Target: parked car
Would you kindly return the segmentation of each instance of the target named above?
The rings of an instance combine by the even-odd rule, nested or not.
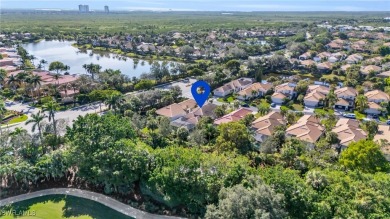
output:
[[[344,113],[343,116],[347,118],[354,119],[356,119],[356,115],[353,113]]]
[[[243,107],[249,107],[249,105],[245,103],[245,104],[240,105]]]
[[[269,105],[273,108],[277,106],[276,105],[275,103],[271,103],[271,105]]]
[[[387,120],[386,124],[389,125],[390,125],[390,120]]]

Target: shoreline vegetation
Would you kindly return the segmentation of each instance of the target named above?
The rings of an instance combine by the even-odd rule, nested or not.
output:
[[[182,63],[191,63],[181,58],[170,56],[165,56],[167,55],[162,56],[152,55],[146,55],[136,54],[131,52],[127,53],[122,51],[121,49],[117,49],[102,47],[95,47],[90,44],[84,44],[80,45],[76,43],[73,43],[72,46],[79,49],[90,50],[92,50],[92,52],[97,52],[97,53],[101,52],[105,52],[120,55],[126,57],[142,60],[149,61],[172,61]],[[198,60],[198,61],[202,61],[202,60]],[[204,61],[208,61],[206,60],[204,60]]]

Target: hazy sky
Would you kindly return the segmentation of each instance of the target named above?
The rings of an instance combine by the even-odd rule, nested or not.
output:
[[[7,8],[62,9],[70,9],[77,10],[79,4],[88,4],[91,10],[95,9],[102,10],[104,5],[108,5],[111,10],[180,10],[207,11],[390,11],[390,0],[112,0],[50,0],[0,0],[0,8]]]

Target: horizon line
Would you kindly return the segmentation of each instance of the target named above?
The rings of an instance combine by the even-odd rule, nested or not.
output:
[[[244,13],[253,12],[381,12],[390,13],[390,11],[370,10],[365,11],[355,10],[305,10],[301,11],[297,10],[286,10],[282,11],[272,10],[257,10],[249,11],[243,10],[239,11],[223,10],[183,10],[169,9],[155,10],[149,9],[151,10],[145,9],[122,9],[124,10],[116,9],[110,9],[110,12],[246,12]],[[72,11],[76,12],[80,11],[77,9],[55,8],[0,8],[0,13],[4,10],[21,10],[42,11]],[[89,12],[100,12],[104,12],[104,9],[95,9],[91,8]],[[84,14],[88,12],[83,12]]]

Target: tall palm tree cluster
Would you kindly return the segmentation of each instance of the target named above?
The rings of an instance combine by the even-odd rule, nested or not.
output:
[[[90,74],[93,80],[95,79],[95,75],[99,73],[102,68],[99,64],[95,64],[91,63],[89,64],[84,64],[82,67],[85,69],[88,74]]]
[[[3,85],[5,86],[6,85],[12,89],[14,93],[17,93],[17,89],[19,88],[22,94],[26,96],[30,93],[31,97],[34,98],[36,93],[37,94],[39,98],[40,94],[40,92],[39,91],[41,87],[42,80],[41,76],[33,74],[30,72],[25,71],[15,75],[11,75],[3,80]],[[0,77],[0,81],[1,83],[1,79]]]

